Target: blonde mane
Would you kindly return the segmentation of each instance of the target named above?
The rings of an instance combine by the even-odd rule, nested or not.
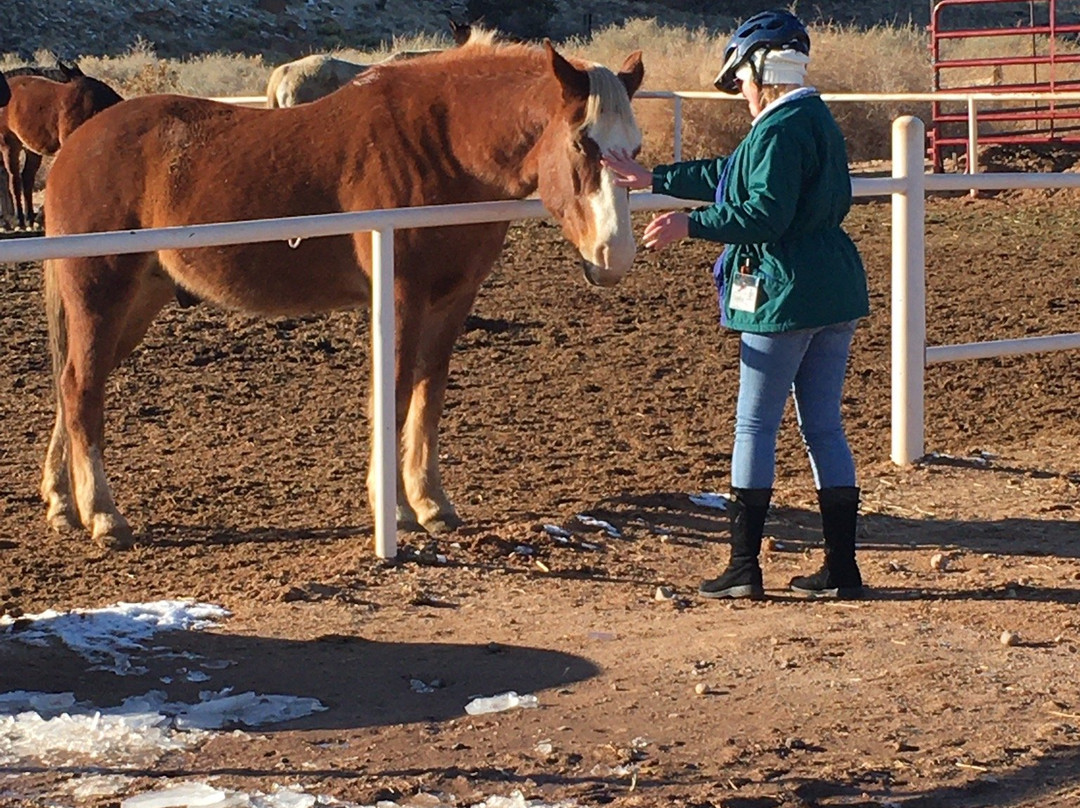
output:
[[[614,116],[617,120],[624,121],[633,119],[629,96],[624,85],[612,71],[602,65],[593,65],[588,70],[590,93],[587,104],[584,125],[589,126],[601,123],[610,116]]]
[[[476,26],[471,28],[468,40],[460,47],[481,46],[496,46],[498,34],[497,30],[491,29],[491,30]]]

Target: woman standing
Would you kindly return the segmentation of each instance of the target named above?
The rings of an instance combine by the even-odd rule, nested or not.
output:
[[[714,84],[722,91],[744,96],[754,120],[749,133],[729,157],[676,163],[647,170],[627,154],[607,154],[605,163],[622,187],[642,189],[713,203],[689,213],[671,212],[654,217],[643,234],[645,246],[658,249],[689,236],[726,244],[714,268],[723,325],[741,332],[740,376],[731,477],[731,557],[722,574],[699,585],[699,594],[711,598],[761,598],[764,594],[759,556],[764,525],[773,490],[777,436],[788,394],[794,394],[798,424],[809,455],[818,495],[825,546],[825,563],[816,573],[791,579],[790,589],[805,596],[851,598],[863,595],[861,576],[854,556],[859,495],[854,464],[841,417],[841,400],[850,346],[857,320],[869,314],[866,274],[856,248],[841,226],[851,204],[851,185],[844,137],[817,91],[804,84],[811,43],[804,25],[790,12],[778,10],[756,14],[739,26],[725,49],[724,64]]]

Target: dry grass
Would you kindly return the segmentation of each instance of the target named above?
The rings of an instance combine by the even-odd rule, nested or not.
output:
[[[823,92],[846,93],[923,92],[932,88],[929,46],[926,30],[909,24],[858,28],[840,25],[811,27],[813,46],[810,81]],[[644,89],[710,90],[728,35],[677,26],[665,26],[652,19],[635,19],[598,31],[590,40],[570,39],[561,46],[569,53],[616,67],[630,51],[643,50],[647,74]],[[159,58],[148,43],[140,43],[120,57],[86,57],[80,61],[84,70],[113,84],[126,96],[157,92],[177,92],[202,96],[261,95],[272,67],[259,56],[212,54],[180,60]],[[684,157],[691,158],[727,153],[748,130],[749,120],[745,105],[739,101],[684,101]],[[904,113],[929,118],[929,103],[835,103],[831,106],[847,138],[852,161],[888,157],[891,120]],[[672,155],[673,119],[670,101],[641,101],[635,106],[646,138],[643,159],[647,162],[668,161]],[[949,57],[1029,54],[1033,46],[1032,37],[1006,37],[949,43]],[[376,50],[337,49],[334,54],[357,61],[378,61],[395,51],[450,47],[451,41],[447,35],[400,37]],[[1032,67],[995,70],[984,68],[954,72],[950,84],[1009,84],[1031,79]],[[11,55],[0,58],[0,70],[18,63]],[[1080,76],[1080,65],[1073,65],[1069,75],[1058,74],[1058,79]],[[52,60],[48,54],[37,55],[42,64]],[[1036,77],[1046,80],[1045,68]]]
[[[912,26],[879,26],[868,29],[834,25],[811,28],[813,47],[810,80],[821,92],[848,93],[924,92],[932,85],[928,46],[925,32]],[[643,49],[646,65],[645,89],[711,90],[727,37],[718,37],[705,31],[663,27],[654,20],[636,20],[599,32],[591,41],[570,43],[589,57],[616,67],[629,50]],[[687,159],[729,152],[748,131],[749,119],[744,102],[707,100],[684,102],[683,154]],[[858,161],[889,156],[891,120],[904,113],[927,118],[930,106],[917,104],[836,102],[832,108],[847,138],[851,159]],[[644,159],[668,160],[672,152],[673,124],[670,103],[658,101],[638,103],[638,117],[647,136]]]

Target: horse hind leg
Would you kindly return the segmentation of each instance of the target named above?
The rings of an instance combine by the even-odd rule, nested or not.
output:
[[[153,283],[146,271],[147,255],[57,260],[46,263],[46,298],[57,373],[58,420],[46,460],[42,491],[49,505],[50,522],[62,526],[73,510],[96,544],[113,550],[129,547],[133,541],[132,529],[117,508],[105,475],[103,459],[105,391],[108,374],[135,348],[156,313],[171,296],[172,284],[159,278]]]
[[[21,180],[21,173],[19,163],[20,148],[13,144],[4,142],[2,152],[3,164],[8,176],[7,194],[12,208],[12,212],[16,219],[20,228],[24,227],[24,218],[22,209]]]
[[[33,202],[33,192],[37,173],[42,162],[42,155],[26,150],[21,175],[21,182],[23,198],[23,208],[26,219],[26,227],[32,227],[36,220]]]
[[[46,520],[50,527],[59,532],[74,529],[78,529],[81,525],[72,495],[70,468],[69,444],[62,401],[58,395],[55,421],[44,465],[43,477],[40,490],[42,498],[47,504]]]

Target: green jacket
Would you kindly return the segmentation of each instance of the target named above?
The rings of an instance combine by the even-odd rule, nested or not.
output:
[[[802,90],[776,104],[756,120],[749,133],[728,158],[689,161],[654,168],[653,192],[714,203],[690,213],[689,236],[726,243],[715,272],[721,299],[721,320],[735,330],[762,333],[778,332],[829,325],[865,317],[869,311],[865,271],[856,247],[840,226],[851,205],[851,186],[844,139],[827,106],[814,91]],[[753,313],[730,308],[732,275],[748,262],[751,273],[761,279],[758,306]]]

